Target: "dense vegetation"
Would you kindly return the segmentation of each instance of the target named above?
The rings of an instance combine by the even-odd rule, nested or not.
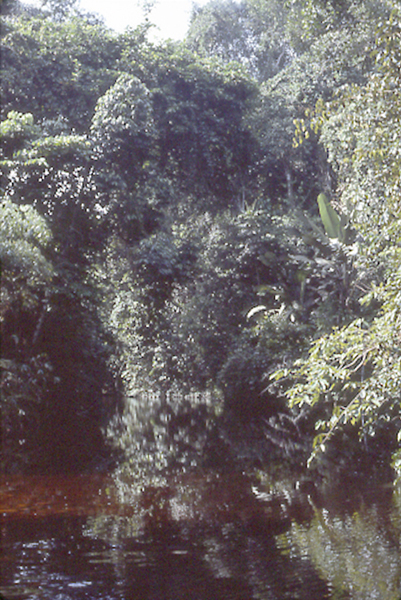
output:
[[[401,160],[401,33],[399,4],[391,1],[215,0],[195,10],[185,42],[150,43],[148,23],[118,35],[71,3],[53,0],[37,10],[11,0],[2,4],[1,200],[2,452],[2,469],[56,469],[93,467],[110,456],[110,446],[127,458],[162,466],[229,454],[262,460],[272,452],[335,456],[343,447],[346,458],[357,449],[375,453],[383,440],[399,463],[401,364],[400,170]]]

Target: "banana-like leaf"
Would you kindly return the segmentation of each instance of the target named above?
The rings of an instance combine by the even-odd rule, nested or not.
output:
[[[247,319],[250,319],[252,316],[261,312],[265,312],[267,310],[266,306],[262,305],[260,305],[253,307],[247,314]]]
[[[317,200],[320,214],[325,230],[327,234],[330,238],[336,238],[340,241],[343,241],[345,236],[345,231],[344,227],[341,222],[339,216],[333,208],[324,193],[319,193]]]

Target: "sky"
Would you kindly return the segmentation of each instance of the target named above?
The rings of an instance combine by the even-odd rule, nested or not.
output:
[[[149,20],[156,25],[158,29],[154,32],[153,37],[157,39],[164,39],[171,38],[176,40],[183,39],[187,30],[193,4],[202,5],[206,4],[208,0],[167,0],[155,0],[153,9],[149,16]],[[80,0],[80,5],[82,9],[99,14],[104,18],[106,25],[120,32],[124,31],[127,26],[137,27],[144,19],[144,14],[141,6],[146,3],[136,0]],[[40,0],[25,0],[26,3],[35,4],[40,4]]]

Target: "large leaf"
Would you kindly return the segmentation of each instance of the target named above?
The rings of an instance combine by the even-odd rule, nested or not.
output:
[[[330,238],[336,238],[341,241],[345,240],[344,239],[345,233],[343,225],[341,223],[340,218],[329,202],[325,194],[324,193],[320,193],[317,199],[320,214],[325,230],[327,234]]]

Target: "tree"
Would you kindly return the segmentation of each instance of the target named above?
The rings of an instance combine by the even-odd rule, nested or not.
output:
[[[6,373],[4,381],[6,402],[5,407],[10,438],[20,440],[25,452],[13,453],[13,446],[7,447],[4,468],[43,468],[60,469],[72,464],[77,468],[89,460],[95,447],[101,454],[105,448],[101,428],[107,419],[109,393],[118,394],[112,372],[108,366],[110,346],[97,314],[97,290],[89,271],[91,260],[102,245],[100,214],[96,209],[96,201],[89,162],[90,147],[86,138],[69,133],[55,133],[60,124],[48,122],[45,126],[35,125],[33,116],[11,111],[0,126],[3,141],[1,166],[3,171],[4,223],[6,238],[3,246],[2,261],[4,288],[2,319],[2,331],[7,342],[1,346]],[[60,429],[56,439],[52,433],[55,425]],[[36,424],[34,428],[28,426],[33,418]],[[19,414],[26,415],[26,419],[18,419]]]
[[[122,82],[127,82],[128,75],[124,75],[99,103],[92,128],[101,144],[118,146],[124,135],[124,142],[120,149],[119,162],[125,165],[125,174],[119,173],[121,180],[118,184],[121,190],[127,184],[134,196],[138,190],[135,203],[141,205],[140,196],[154,196],[153,205],[177,205],[177,199],[185,195],[192,195],[196,188],[198,197],[208,203],[208,207],[223,208],[236,202],[236,189],[247,179],[252,149],[252,140],[244,119],[251,99],[255,92],[254,82],[238,67],[224,65],[220,62],[200,58],[182,47],[173,44],[149,53],[138,69],[138,61],[126,49],[123,68],[136,82],[137,91],[132,91],[122,102],[118,99],[123,92]],[[124,120],[134,109],[140,85],[146,97],[146,111],[148,121],[141,133],[137,129],[135,136],[126,129],[119,131],[111,122],[120,120],[119,111],[124,111]],[[109,113],[111,96],[115,94],[115,105]],[[140,126],[132,121],[132,125],[124,124],[130,128]],[[147,194],[142,193],[144,186],[149,190]]]
[[[201,7],[196,7],[193,12],[186,42],[189,47],[202,55],[217,57],[226,62],[236,61],[244,65],[250,73],[259,81],[265,81],[274,75],[288,64],[292,58],[292,51],[286,31],[287,10],[283,3],[273,0],[266,2],[247,0],[240,2],[216,0]]]
[[[200,58],[183,48],[177,50],[173,48],[158,54],[149,70],[157,74],[156,84],[151,88],[154,106],[154,113],[158,131],[159,168],[184,191],[195,191],[201,197],[212,199],[212,204],[224,209],[234,199],[235,191],[246,177],[250,160],[252,141],[244,119],[251,99],[255,92],[255,85],[243,70],[233,65],[224,65],[219,61]]]
[[[332,193],[336,184],[335,171],[327,161],[326,151],[312,130],[308,129],[303,146],[294,145],[294,121],[303,119],[306,111],[312,110],[319,99],[329,101],[340,87],[349,84],[362,84],[372,69],[371,53],[374,49],[377,23],[380,19],[387,20],[389,13],[388,2],[358,3],[317,3],[315,9],[306,2],[293,2],[287,18],[287,34],[293,53],[292,61],[262,85],[260,94],[250,121],[252,130],[260,143],[258,170],[261,188],[276,202],[286,198],[314,211],[316,198],[320,191]],[[358,22],[357,34],[353,25]],[[316,22],[313,15],[320,17]]]
[[[115,35],[100,24],[92,24],[82,18],[72,17],[61,22],[53,21],[40,15],[30,18],[23,12],[19,18],[4,18],[2,26],[2,70],[1,87],[2,103],[1,108],[3,120],[10,110],[33,113],[35,120],[65,118],[69,126],[80,132],[84,131],[90,121],[98,97],[104,93],[116,79],[116,64],[120,51]],[[64,51],[68,44],[69,52]]]
[[[297,381],[288,392],[290,403],[297,405],[321,406],[321,418],[317,425],[318,433],[314,454],[330,447],[329,441],[349,426],[358,429],[361,436],[367,440],[385,431],[395,451],[395,434],[401,430],[400,409],[401,364],[399,357],[400,256],[399,251],[400,144],[398,134],[400,119],[400,42],[399,11],[394,10],[390,18],[380,24],[375,55],[377,68],[368,79],[366,85],[346,88],[330,105],[330,116],[323,120],[322,136],[329,150],[330,158],[339,170],[342,201],[360,235],[358,245],[359,257],[357,265],[370,284],[361,302],[366,308],[366,314],[316,340],[307,359],[299,361],[292,372]],[[399,451],[396,456],[399,464]]]

